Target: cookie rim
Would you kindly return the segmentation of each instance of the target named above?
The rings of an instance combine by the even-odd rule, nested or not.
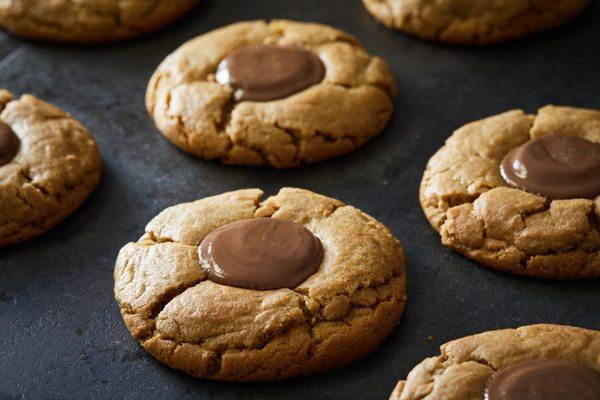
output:
[[[434,27],[425,20],[416,18],[412,13],[404,14],[403,21],[399,22],[391,7],[390,2],[395,0],[362,0],[364,7],[374,19],[389,29],[397,30],[419,39],[434,43],[459,46],[480,46],[495,45],[506,42],[518,40],[554,29],[567,24],[580,15],[591,4],[591,0],[581,0],[561,18],[555,18],[555,11],[548,14],[541,14],[539,10],[533,7],[527,15],[532,15],[536,24],[529,23],[524,26],[523,15],[517,15],[521,19],[506,25],[506,29],[501,29],[497,26],[493,26],[489,35],[484,35],[476,31],[477,23],[490,18],[490,16],[476,14],[467,19],[462,15],[457,14],[456,18],[464,24],[464,29],[453,30],[449,28],[456,28],[451,21],[443,27]],[[402,2],[406,0],[396,0]]]

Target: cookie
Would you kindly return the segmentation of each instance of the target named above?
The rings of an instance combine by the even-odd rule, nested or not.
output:
[[[600,399],[600,331],[558,325],[540,324],[511,329],[491,331],[455,340],[441,346],[439,356],[426,359],[412,370],[405,381],[400,381],[389,400],[482,400],[571,400]]]
[[[119,41],[143,35],[158,30],[182,16],[194,6],[198,0],[60,0],[45,1],[24,0],[8,0],[0,2],[0,25],[13,34],[30,39],[56,42],[86,44],[95,44]]]
[[[369,55],[351,35],[324,25],[283,20],[275,20],[269,23],[258,21],[236,23],[200,36],[186,43],[165,59],[155,72],[148,86],[146,97],[147,110],[164,136],[186,152],[208,160],[220,160],[228,164],[267,165],[282,168],[328,159],[347,153],[380,133],[390,118],[393,110],[392,98],[395,94],[395,82],[387,64],[380,58]]]
[[[559,279],[600,278],[600,191],[598,162],[600,142],[600,111],[565,107],[545,106],[535,115],[528,115],[518,109],[468,124],[457,130],[428,162],[420,188],[420,201],[428,220],[441,235],[443,244],[489,267],[520,274]],[[515,159],[517,167],[525,165],[528,171],[513,170],[505,179],[502,175],[502,164],[513,168]],[[540,165],[533,165],[526,152],[541,153]],[[514,182],[515,174],[528,173],[526,186],[519,186],[520,179]],[[573,137],[579,138],[586,146],[573,145]],[[545,181],[540,175],[552,177]]]
[[[121,249],[115,266],[115,295],[126,325],[134,338],[159,361],[197,377],[219,380],[242,381],[274,380],[315,373],[344,365],[364,356],[375,349],[399,321],[406,303],[405,261],[401,244],[384,225],[357,209],[330,198],[301,189],[286,188],[261,202],[262,191],[258,189],[239,190],[168,208],[146,225],[146,232],[137,242],[128,244]]]
[[[23,95],[19,100],[14,100],[8,91],[0,90],[0,209],[0,247],[20,243],[47,231],[73,213],[96,187],[100,178],[101,164],[97,146],[86,128],[62,110],[30,95]]]
[[[420,0],[362,0],[368,11],[379,21],[390,28],[400,30],[412,35],[428,40],[461,45],[480,45],[496,43],[518,38],[555,27],[567,22],[583,11],[591,0],[498,0],[452,0],[442,1]]]

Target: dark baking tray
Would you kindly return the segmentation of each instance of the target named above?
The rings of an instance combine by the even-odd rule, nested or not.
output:
[[[572,24],[549,33],[495,47],[465,48],[432,45],[386,29],[372,19],[358,0],[267,0],[257,1],[216,0],[203,2],[184,20],[148,38],[117,45],[91,48],[58,46],[24,42],[0,33],[0,85],[18,93],[30,92],[69,111],[89,128],[100,146],[104,167],[102,183],[86,204],[68,220],[41,237],[18,246],[0,249],[0,399],[159,399],[326,399],[331,398],[386,399],[396,382],[425,357],[437,354],[439,345],[451,339],[487,330],[547,321],[600,329],[600,282],[558,282],[520,277],[492,271],[442,247],[439,238],[423,216],[418,199],[418,188],[425,163],[457,126],[516,107],[531,112],[548,103],[600,108],[600,8],[598,2]],[[139,237],[149,219],[168,206],[239,188],[258,187],[273,195],[281,186],[303,187],[340,199],[367,212],[389,226],[406,247],[410,300],[404,318],[376,353],[343,369],[316,376],[272,383],[247,384],[214,382],[192,378],[154,361],[127,333],[113,297],[113,266],[119,248]],[[259,18],[287,18],[328,23],[356,35],[370,52],[383,56],[389,63],[400,87],[393,119],[380,137],[343,158],[286,171],[225,166],[196,159],[178,150],[159,135],[145,111],[143,101],[147,80],[160,61],[187,39],[232,22]]]

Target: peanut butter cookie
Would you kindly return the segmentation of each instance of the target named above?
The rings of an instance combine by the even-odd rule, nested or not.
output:
[[[54,0],[50,1],[28,0],[6,0],[0,2],[0,25],[16,35],[32,39],[67,43],[90,44],[113,42],[139,36],[158,30],[180,17],[192,8],[199,0]]]
[[[146,232],[137,242],[128,244],[120,250],[115,269],[115,295],[127,327],[135,339],[159,361],[197,377],[219,380],[243,381],[272,380],[320,372],[347,364],[374,351],[401,318],[406,302],[405,262],[401,244],[384,225],[357,209],[330,198],[300,189],[284,188],[279,193],[261,202],[262,191],[258,189],[239,190],[168,208],[147,224]]]
[[[600,111],[565,107],[545,106],[535,115],[528,115],[518,109],[468,124],[458,129],[429,161],[421,184],[420,195],[421,204],[430,223],[441,235],[443,244],[489,267],[521,274],[560,279],[600,278]]]
[[[146,98],[147,109],[164,136],[188,153],[210,160],[217,159],[229,164],[268,165],[281,168],[332,158],[347,153],[380,133],[390,118],[393,110],[392,98],[395,93],[395,83],[386,63],[380,58],[369,55],[352,36],[325,25],[279,20],[268,23],[262,21],[240,22],[205,34],[186,43],[165,59],[155,72],[148,86]]]
[[[591,400],[600,398],[600,331],[564,326],[542,324],[487,332],[455,340],[441,346],[441,355],[424,360],[409,373],[406,381],[400,381],[391,396],[390,400],[542,400]]]
[[[4,90],[0,90],[0,211],[0,247],[22,242],[47,231],[73,213],[96,187],[100,179],[101,167],[97,146],[85,127],[63,111],[30,95],[25,95],[14,101],[11,94]]]
[[[465,0],[363,0],[364,5],[374,17],[389,28],[398,29],[410,34],[424,39],[454,44],[473,45],[490,44],[518,38],[555,27],[567,22],[576,16],[589,4],[590,0]]]

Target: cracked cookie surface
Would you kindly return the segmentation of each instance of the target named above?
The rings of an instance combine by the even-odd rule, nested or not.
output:
[[[158,30],[183,15],[196,4],[199,0],[54,0],[50,1],[28,0],[0,0],[0,26],[17,35],[32,39],[58,42],[88,44],[111,42],[128,39]]]
[[[127,327],[135,339],[159,361],[197,377],[219,380],[247,381],[280,379],[320,372],[347,364],[372,352],[390,332],[399,320],[406,304],[406,283],[404,254],[400,243],[384,225],[357,209],[330,198],[301,189],[283,188],[279,193],[261,202],[262,191],[258,189],[239,190],[168,208],[162,212],[147,225],[145,234],[135,243],[130,243],[121,249],[115,268],[115,295]],[[323,244],[324,256],[318,271],[294,289],[256,290],[221,285],[208,281],[198,259],[198,244],[214,229],[236,220],[271,217],[294,221],[309,229]]]
[[[486,332],[452,341],[441,346],[439,356],[426,359],[414,368],[408,375],[406,381],[399,381],[389,400],[481,400],[487,383],[494,373],[516,364],[523,362],[541,359],[554,359],[568,361],[600,372],[600,331],[558,325],[540,324],[511,329],[506,329]]]
[[[0,120],[9,126],[20,140],[20,148],[15,157],[5,165],[0,166],[0,247],[22,242],[45,232],[73,213],[96,187],[100,178],[101,164],[97,146],[86,128],[62,110],[30,95],[23,95],[20,99],[14,100],[9,92],[0,89]]]
[[[514,188],[509,188],[500,173],[500,162],[509,151],[531,139],[553,134],[575,135],[600,144],[600,111],[566,107],[546,106],[538,111],[538,115],[526,115],[522,110],[515,110],[468,124],[457,130],[428,162],[420,187],[420,201],[428,220],[441,235],[443,244],[483,264],[496,269],[527,275],[559,279],[600,278],[600,195],[594,199],[552,200]]]
[[[555,27],[567,22],[576,16],[589,4],[591,0],[418,0],[362,0],[368,11],[379,21],[390,28],[398,29],[410,34],[427,40],[466,45],[480,44],[490,44],[518,38]]]
[[[269,23],[258,21],[236,23],[200,36],[186,43],[165,59],[155,72],[148,86],[146,97],[146,105],[158,128],[170,141],[188,153],[210,160],[217,159],[229,164],[267,165],[282,168],[323,160],[347,153],[379,134],[390,119],[393,109],[392,99],[396,91],[393,77],[387,65],[381,58],[369,55],[351,35],[324,25],[283,20],[275,20]],[[326,69],[324,81],[283,99],[264,102],[246,101],[235,103],[232,88],[217,83],[215,73],[220,62],[235,49],[252,44],[269,44],[297,46],[313,51],[319,56]]]

